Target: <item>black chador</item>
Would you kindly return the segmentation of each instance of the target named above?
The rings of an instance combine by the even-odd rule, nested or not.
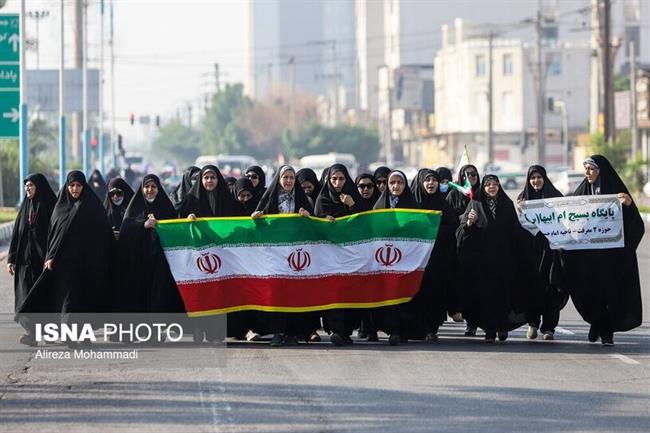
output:
[[[264,195],[266,191],[266,175],[264,171],[260,166],[255,165],[247,168],[246,172],[246,176],[253,181],[256,177],[257,183],[254,188],[255,188],[254,194],[256,198],[260,199]]]
[[[119,232],[121,227],[126,210],[130,202],[134,195],[134,192],[124,179],[118,177],[111,179],[108,185],[108,192],[104,202],[105,207],[110,226],[114,232]],[[117,203],[112,199],[116,198]]]
[[[260,198],[255,196],[255,189],[251,181],[247,177],[242,177],[236,181],[234,186],[233,193],[234,197],[240,202],[244,210],[244,215],[250,216],[254,212],[257,207]],[[240,201],[239,196],[243,194],[250,194],[250,198],[244,202]]]
[[[174,189],[170,195],[171,200],[174,206],[177,207],[181,204],[192,187],[197,181],[199,177],[200,173],[200,168],[195,166],[189,166],[183,173],[182,179],[179,183]]]
[[[90,186],[100,200],[103,201],[106,196],[107,190],[107,186],[106,182],[101,173],[97,168],[91,174],[90,178],[88,182]]]
[[[125,312],[183,312],[184,307],[155,229],[149,220],[176,219],[177,214],[170,200],[164,191],[158,177],[149,173],[143,179],[128,207],[123,220],[118,246],[119,256],[118,271],[121,278],[119,289],[119,310]],[[145,196],[145,188],[149,194]]]
[[[568,286],[573,303],[584,320],[592,325],[589,334],[590,341],[596,341],[599,336],[604,344],[613,344],[613,333],[632,329],[641,325],[642,319],[642,308],[637,257],[636,251],[644,234],[645,227],[636,205],[633,200],[629,205],[622,204],[625,248],[570,251],[565,254],[567,258],[567,275],[569,279]],[[585,178],[575,191],[574,195],[630,194],[628,190],[608,160],[600,155],[593,155],[583,163],[598,170],[598,176],[592,184]]]
[[[568,300],[568,293],[564,288],[559,251],[550,249],[548,241],[541,232],[534,236],[529,232],[523,229],[518,231],[519,235],[519,245],[525,259],[524,272],[522,276],[527,283],[529,302],[527,313],[527,320],[529,325],[528,338],[532,339],[536,338],[538,329],[544,334],[544,338],[549,340],[554,338],[554,332],[559,320],[560,312]],[[543,166],[534,165],[529,168],[524,188],[517,198],[519,200],[535,200],[562,197],[561,193],[554,187]],[[542,178],[541,188],[536,188],[530,183],[533,176]]]
[[[327,174],[322,188],[316,200],[314,211],[315,216],[323,218],[328,217],[338,218],[368,210],[345,166],[341,164],[334,164],[326,170]],[[354,329],[359,326],[362,315],[361,311],[354,309],[335,309],[322,312],[325,328],[331,332],[331,342],[336,345],[342,345],[351,342],[351,335]],[[333,183],[336,177],[339,186],[337,190]]]
[[[184,218],[193,213],[197,217],[221,217],[242,216],[244,212],[243,208],[240,204],[229,191],[224,178],[217,167],[213,165],[207,165],[202,168],[198,180],[192,187],[179,207],[179,213],[180,217]],[[216,186],[209,192],[204,185],[204,177],[210,174],[216,178]]]
[[[477,195],[481,183],[477,168],[473,165],[469,164],[461,167],[459,171],[456,183],[463,186],[468,178],[469,178],[471,184],[474,197]],[[457,221],[459,221],[460,216],[464,214],[470,201],[470,198],[459,191],[455,189],[449,191],[446,198],[452,210],[456,216]],[[475,181],[475,183],[471,183],[471,182]],[[477,176],[472,176],[474,174]]]
[[[29,188],[33,188],[34,192],[31,198],[25,195],[15,222],[7,258],[7,262],[14,277],[15,310],[17,310],[24,300],[42,271],[47,247],[47,238],[50,219],[57,199],[46,178],[40,173],[28,175],[23,182],[26,186],[30,182]]]
[[[399,335],[409,339],[422,339],[433,340],[437,339],[438,328],[445,321],[447,314],[447,299],[451,285],[451,278],[456,277],[452,273],[452,264],[455,253],[455,232],[456,226],[449,206],[440,190],[439,177],[438,173],[431,169],[421,169],[411,183],[411,189],[416,202],[421,209],[442,211],[441,220],[433,250],[426,268],[419,291],[412,301],[402,306],[402,310],[406,316]],[[425,183],[429,184],[434,181],[437,185],[433,194],[427,191]]]
[[[514,294],[524,285],[517,280],[519,261],[516,243],[516,232],[521,229],[512,200],[503,191],[496,176],[488,174],[482,182],[476,198],[468,204],[466,212],[462,215],[459,228],[456,233],[457,239],[459,267],[458,282],[461,312],[468,321],[485,330],[486,334],[486,341],[493,342],[498,332],[501,340],[507,338],[507,332],[520,326],[525,322],[525,306],[516,304],[518,299]],[[488,183],[496,183],[499,187],[495,198],[490,197],[484,189]],[[472,211],[479,217],[472,225],[467,225]]]
[[[358,192],[358,187],[360,182],[365,179],[369,180],[373,186],[372,191],[372,195],[367,199],[362,197],[359,191],[360,197],[364,207],[368,210],[372,210],[380,194],[378,189],[377,189],[374,176],[368,173],[362,173],[355,178],[355,184]]]
[[[296,173],[296,181],[301,187],[304,182],[310,182],[313,186],[311,193],[308,195],[314,204],[322,188],[322,185],[318,179],[316,173],[312,169],[308,168],[303,168]]]
[[[66,183],[60,191],[51,216],[44,270],[27,297],[18,309],[19,312],[51,313],[61,314],[64,321],[70,313],[94,313],[107,311],[107,292],[109,277],[109,255],[112,236],[104,208],[80,171],[73,171],[68,174]]]

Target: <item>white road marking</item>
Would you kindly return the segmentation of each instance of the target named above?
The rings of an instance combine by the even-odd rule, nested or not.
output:
[[[558,334],[569,335],[575,335],[575,333],[571,331],[558,326],[558,327],[555,328],[556,332],[560,333]]]
[[[611,354],[610,356],[614,358],[618,359],[623,362],[630,365],[638,365],[641,363],[640,362],[621,354]]]

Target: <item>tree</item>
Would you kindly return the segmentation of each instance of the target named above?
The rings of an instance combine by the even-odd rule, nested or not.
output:
[[[629,155],[631,147],[631,133],[629,129],[623,129],[618,132],[617,138],[610,146],[605,140],[603,135],[599,133],[592,134],[591,139],[590,148],[591,154],[599,154],[604,156],[609,160],[613,167],[621,177],[630,191],[631,192],[638,192],[643,188],[645,177],[644,169],[645,171],[646,161],[639,157],[630,160]]]
[[[173,159],[184,165],[191,165],[201,153],[201,132],[183,125],[179,120],[172,120],[164,125],[160,130],[158,137],[153,141],[153,149],[155,153],[162,156],[167,159]]]
[[[224,89],[216,93],[212,99],[212,103],[205,116],[202,137],[202,153],[247,153],[250,147],[245,132],[237,123],[238,118],[244,110],[252,106],[252,100],[243,94],[243,84],[237,84],[232,85],[227,84]]]
[[[290,156],[300,157],[311,154],[319,154],[333,152],[350,153],[354,155],[360,163],[365,164],[375,161],[380,149],[380,144],[377,132],[361,126],[340,125],[333,127],[327,127],[317,123],[310,123],[299,130],[295,137],[291,134],[285,134],[284,139],[285,149]]]

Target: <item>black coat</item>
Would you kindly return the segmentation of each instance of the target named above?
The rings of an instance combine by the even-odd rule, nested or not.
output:
[[[279,213],[278,202],[278,195],[282,188],[280,184],[280,175],[283,168],[289,166],[281,166],[278,170],[271,183],[264,193],[258,204],[256,211],[261,211],[265,214],[270,215]],[[294,206],[293,213],[298,213],[301,207],[303,208],[313,215],[313,204],[311,200],[304,192],[297,182],[294,186]]]
[[[331,216],[336,218],[345,216],[368,210],[358,191],[354,182],[351,178],[346,167],[341,164],[333,164],[327,171],[328,175],[326,181],[319,194],[314,207],[314,214],[318,217],[322,217]],[[346,180],[340,192],[337,192],[330,182],[329,176],[335,172],[342,172]],[[350,195],[354,201],[354,205],[350,207],[341,202],[339,196],[342,194]]]
[[[212,165],[202,167],[198,181],[194,184],[179,207],[179,216],[184,218],[193,213],[196,217],[221,217],[240,216],[244,215],[244,208],[234,197],[230,192],[224,178],[217,167]],[[217,178],[217,187],[211,192],[207,191],[203,185],[202,178],[206,171],[210,171],[214,172]]]
[[[16,311],[24,301],[35,282],[42,272],[47,246],[47,239],[50,219],[57,199],[44,175],[36,173],[26,177],[24,183],[31,181],[36,186],[36,192],[33,198],[29,199],[25,196],[15,221],[6,263],[15,264],[14,284],[15,306]]]
[[[108,194],[105,196],[104,206],[106,210],[109,223],[113,231],[119,231],[127,208],[134,194],[134,192],[125,180],[119,177],[117,177],[110,180],[108,186],[108,192],[115,188],[120,189],[124,192],[124,197],[123,201],[119,206],[115,205]]]
[[[573,303],[585,321],[597,327],[603,320],[611,322],[611,331],[626,331],[641,325],[642,319],[642,309],[640,285],[636,250],[644,234],[645,227],[635,202],[628,206],[623,205],[623,215],[625,248],[566,251],[568,286]],[[601,171],[596,185],[600,190],[600,194],[630,193],[605,156],[595,155],[591,157],[598,165]],[[592,195],[594,189],[585,179],[577,188],[573,195]]]

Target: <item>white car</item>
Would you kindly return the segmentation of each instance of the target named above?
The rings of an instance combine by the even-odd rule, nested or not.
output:
[[[556,182],[554,183],[557,189],[564,195],[568,195],[573,193],[583,180],[585,176],[583,172],[572,172],[566,171],[559,174]]]

